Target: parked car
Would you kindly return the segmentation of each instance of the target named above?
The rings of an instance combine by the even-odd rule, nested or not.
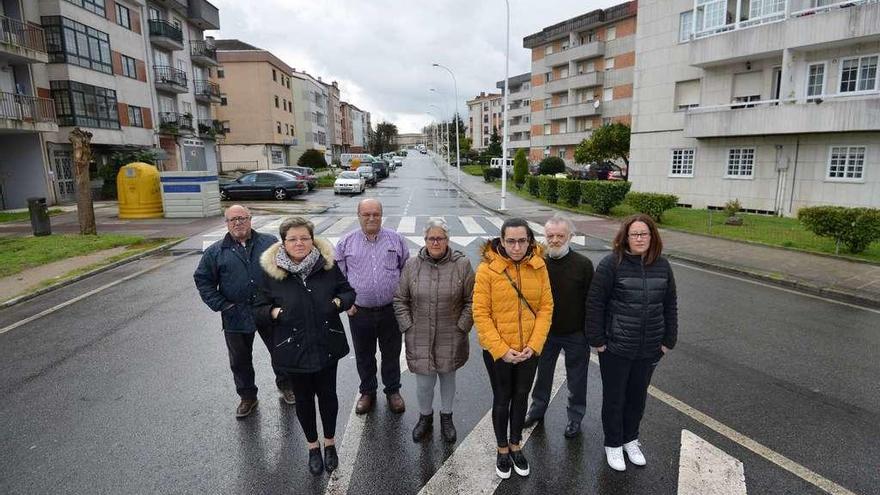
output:
[[[396,156],[392,159],[392,163],[394,167],[398,167],[403,165],[405,159],[401,156]]]
[[[283,167],[278,169],[286,172],[290,172],[294,173],[299,176],[303,179],[307,181],[308,185],[308,190],[311,191],[317,187],[318,179],[317,175],[315,173],[314,169],[307,167],[293,166],[295,167]]]
[[[584,168],[587,180],[621,180],[622,176],[622,171],[621,167],[611,162],[606,161],[604,162],[590,164]]]
[[[390,168],[388,162],[384,160],[380,159],[376,159],[369,165],[373,168],[378,180],[382,180],[390,176]]]
[[[336,179],[334,183],[334,194],[348,193],[357,194],[363,193],[366,187],[366,182],[364,177],[359,172],[353,171],[343,171]]]
[[[372,166],[367,165],[363,165],[358,167],[357,171],[364,179],[366,183],[371,185],[376,186],[378,181],[374,170]]]
[[[291,197],[306,193],[308,189],[308,183],[289,173],[277,170],[262,170],[244,174],[237,179],[220,184],[220,196],[222,200],[241,199],[269,199],[284,200]]]

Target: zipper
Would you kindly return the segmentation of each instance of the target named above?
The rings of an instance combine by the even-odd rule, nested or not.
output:
[[[293,341],[293,337],[291,336],[289,337],[275,346],[275,348],[277,348],[288,344]]]
[[[520,347],[519,351],[521,352],[524,348],[523,334],[522,321],[522,301],[518,305],[518,321],[519,329]],[[517,287],[520,288],[520,292],[522,292],[521,286],[522,286],[521,282],[520,269],[519,264],[516,264],[517,278]]]
[[[642,279],[642,300],[643,298],[642,310],[641,335],[640,344],[637,356],[642,354],[644,348],[645,336],[647,329],[647,307],[648,303],[647,280],[643,258],[641,258],[640,263]]]

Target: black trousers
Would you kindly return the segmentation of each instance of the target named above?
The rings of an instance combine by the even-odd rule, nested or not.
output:
[[[579,332],[565,335],[549,335],[539,358],[537,377],[532,394],[531,413],[536,417],[543,417],[549,404],[556,363],[560,350],[564,351],[567,384],[569,393],[567,411],[568,421],[580,424],[585,414],[588,378],[589,347],[584,333]]]
[[[507,363],[500,359],[495,361],[489,352],[484,350],[483,355],[484,362],[488,372],[493,393],[492,421],[498,447],[507,447],[509,443],[521,444],[522,433],[528,402],[528,397],[537,369],[538,357],[534,356],[528,360],[515,364]],[[508,438],[508,423],[510,431]]]
[[[402,337],[391,303],[380,308],[372,309],[359,307],[355,315],[349,318],[353,345],[355,350],[356,364],[360,380],[360,393],[365,394],[375,394],[378,388],[376,353],[377,341],[381,356],[381,374],[385,393],[390,394],[400,390],[400,356],[402,345]]]
[[[317,442],[318,438],[315,404],[316,396],[320,413],[324,437],[331,439],[335,437],[336,422],[338,410],[338,400],[336,392],[337,362],[334,362],[322,370],[312,373],[295,373],[289,374],[296,400],[296,411],[298,419],[308,442]]]
[[[237,393],[244,400],[253,400],[257,398],[258,389],[255,383],[255,374],[252,356],[255,333],[224,332],[229,358]],[[284,375],[272,367],[276,377],[276,385],[281,391],[289,388],[288,382]],[[267,349],[271,349],[271,329],[258,329],[257,333],[259,334]]]
[[[618,447],[639,438],[639,426],[644,412],[648,389],[652,375],[662,355],[641,359],[628,359],[606,351],[598,353],[603,387],[602,420],[605,439],[603,444],[608,447]]]

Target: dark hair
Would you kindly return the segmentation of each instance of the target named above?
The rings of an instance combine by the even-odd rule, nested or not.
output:
[[[662,252],[663,245],[655,222],[650,216],[643,214],[635,214],[624,219],[613,241],[613,245],[612,249],[617,258],[619,264],[623,259],[624,253],[630,250],[628,239],[629,230],[632,224],[636,222],[641,222],[647,224],[650,234],[650,243],[647,251],[643,256],[646,265],[650,265],[659,257]]]
[[[523,259],[527,259],[531,255],[534,250],[536,243],[535,235],[532,229],[526,220],[521,218],[509,218],[502,223],[500,235],[496,249],[502,256],[509,258],[509,256],[504,246],[503,240],[507,229],[512,228],[523,227],[526,229],[528,240],[528,246],[525,255]]]
[[[314,238],[314,224],[305,218],[296,216],[297,217],[289,217],[282,222],[279,228],[279,235],[281,240],[284,241],[286,237],[287,232],[292,228],[305,227],[308,231],[311,238]]]

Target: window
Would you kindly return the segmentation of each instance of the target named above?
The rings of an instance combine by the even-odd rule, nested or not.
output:
[[[557,124],[557,133],[562,134],[567,133],[567,121],[565,120],[559,120]]]
[[[162,18],[161,14],[159,10],[153,7],[148,7],[148,15],[150,20],[161,20]]]
[[[595,40],[595,33],[591,31],[591,32],[581,34],[579,40],[580,44],[582,45],[596,41]]]
[[[688,42],[693,34],[693,12],[691,9],[690,11],[682,12],[680,15],[679,38],[679,42],[683,43]]]
[[[871,56],[843,59],[841,63],[840,92],[870,91],[877,88],[877,74],[878,56]]]
[[[603,91],[603,101],[608,102],[613,100],[613,88],[608,87],[610,88],[604,88]]]
[[[122,74],[127,77],[137,79],[136,59],[123,55],[121,55],[122,69]]]
[[[549,124],[544,124],[544,134],[546,135],[550,135],[551,133],[551,125]]]
[[[552,44],[546,46],[544,52],[545,56],[553,53],[553,49]]]
[[[686,148],[682,149],[672,149],[670,176],[687,177],[693,177],[694,165],[695,149],[691,148]]]
[[[569,69],[568,65],[566,65],[559,69],[559,78],[562,79],[569,77]]]
[[[221,94],[220,99],[221,97],[221,106],[227,106],[228,104],[227,94]]]
[[[143,116],[141,107],[129,105],[128,108],[128,114],[129,126],[134,127],[143,127]]]
[[[807,97],[823,95],[824,93],[826,63],[818,63],[808,65],[808,71],[806,95]],[[812,101],[810,98],[808,101]]]
[[[116,5],[116,18],[119,25],[128,29],[132,29],[131,28],[130,12],[128,8],[118,3]]]
[[[275,69],[272,69],[272,75],[273,81],[277,81],[277,73]]]
[[[558,157],[562,159],[565,159],[566,157],[566,150],[564,147],[560,147],[556,150],[558,150]]]
[[[552,72],[548,72],[544,74],[545,78],[545,83],[552,81]]]
[[[225,70],[222,68],[218,68],[217,71],[217,75],[218,79],[226,78],[225,77]]]
[[[284,124],[285,131],[285,135],[289,135],[289,124]]]
[[[115,90],[64,80],[50,82],[51,93],[55,104],[59,125],[64,126],[76,126],[111,129],[119,129],[116,94]]]
[[[276,94],[274,97],[274,106],[277,108],[279,108],[279,98]]]
[[[749,18],[752,19],[761,17],[770,16],[784,12],[786,0],[751,0],[749,8]]]
[[[690,108],[699,107],[700,101],[700,80],[691,80],[689,81],[682,81],[676,82],[675,89],[675,111],[685,111]]]
[[[755,150],[754,148],[730,148],[728,155],[726,177],[735,178],[749,178],[753,177]]]
[[[612,41],[616,39],[616,27],[612,26],[613,27],[608,27],[606,31],[606,41]]]
[[[92,12],[103,17],[107,17],[106,16],[105,0],[67,0],[68,2],[81,7],[88,11]]]
[[[612,57],[608,57],[610,58],[605,58],[604,70],[607,71],[613,69],[615,64],[615,59]]]
[[[584,117],[575,118],[575,132],[584,132],[590,130],[592,127],[592,119]]]
[[[284,164],[284,158],[283,151],[281,150],[273,149],[272,148],[271,153],[272,164]],[[280,129],[279,132],[280,134]]]
[[[829,156],[829,163],[827,177],[830,180],[853,181],[859,181],[863,180],[863,176],[866,152],[866,146],[831,146]]]
[[[697,0],[697,32],[718,28],[724,25],[726,21],[727,5],[727,0]]]
[[[612,121],[613,120],[609,117],[605,117],[603,118],[602,119],[602,125],[605,126],[607,125],[611,125]]]
[[[278,134],[281,134],[281,125],[280,121],[277,121],[276,124],[276,130]]]
[[[46,35],[50,63],[68,63],[112,74],[112,63],[110,46],[108,34],[67,18],[58,16],[48,16],[41,19]]]

